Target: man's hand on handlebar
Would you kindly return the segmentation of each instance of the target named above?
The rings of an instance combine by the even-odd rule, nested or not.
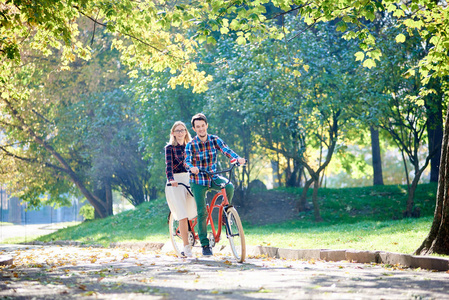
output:
[[[231,164],[238,166],[242,166],[246,164],[247,160],[244,158],[240,158],[240,156],[237,160],[236,158],[231,159]]]

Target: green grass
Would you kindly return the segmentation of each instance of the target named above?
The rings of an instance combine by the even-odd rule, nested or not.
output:
[[[344,224],[333,224],[323,223],[307,227],[294,228],[295,222],[288,222],[276,225],[271,225],[260,227],[252,227],[245,229],[248,244],[252,244],[297,249],[341,249],[372,250],[379,250],[404,253],[413,253],[420,245],[429,232],[430,227],[433,217],[424,217],[417,219],[407,219],[392,221],[362,221],[354,223]]]
[[[403,218],[403,212],[406,208],[407,194],[407,187],[402,185],[393,185],[391,186],[379,186],[335,189],[325,188],[319,189],[318,196],[321,215],[325,221],[332,224],[351,223],[358,222],[362,220],[370,220],[381,221],[398,220]],[[433,216],[435,207],[436,198],[437,184],[432,183],[419,185],[415,193],[415,207],[419,207],[421,211],[421,217],[429,216]],[[283,188],[278,190],[301,196],[302,189],[292,188]],[[309,221],[313,221],[313,213],[310,211],[300,215]],[[312,189],[309,189],[308,199],[311,199]]]
[[[319,223],[313,222],[313,211],[301,213],[298,219],[276,224],[261,226],[251,226],[243,220],[246,238],[248,245],[264,245],[276,247],[300,249],[338,249],[379,250],[404,253],[412,253],[421,243],[427,235],[432,221],[435,202],[436,184],[425,184],[419,186],[416,196],[416,205],[421,207],[422,217],[415,219],[402,219],[402,211],[405,207],[406,193],[403,186],[364,187],[360,188],[330,189],[320,189],[319,194],[320,208],[324,221]],[[85,222],[78,225],[62,229],[52,234],[42,236],[36,239],[45,242],[57,240],[74,240],[89,244],[100,244],[106,246],[113,242],[140,241],[165,242],[169,240],[167,221],[168,209],[165,199],[158,199],[138,206],[134,209],[104,219]],[[284,189],[279,191],[295,194],[301,194],[301,189]]]
[[[87,221],[76,226],[64,228],[54,233],[36,239],[40,241],[70,240],[77,241],[88,244],[100,244],[107,247],[112,242],[135,241],[141,241],[164,242],[169,238],[168,233],[167,217],[169,212],[168,207],[164,199],[160,199],[153,201],[144,203],[132,210],[126,211],[119,214],[102,219]]]

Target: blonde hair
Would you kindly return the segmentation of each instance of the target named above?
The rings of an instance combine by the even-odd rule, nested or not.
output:
[[[192,140],[191,136],[185,124],[181,121],[176,121],[172,127],[170,133],[170,139],[168,143],[170,145],[176,146],[178,143],[174,135],[174,131],[177,126],[182,125],[186,131],[186,134],[184,140],[184,144],[186,144]]]

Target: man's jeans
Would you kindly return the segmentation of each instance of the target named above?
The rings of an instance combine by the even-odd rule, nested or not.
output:
[[[207,221],[206,198],[206,192],[209,190],[221,190],[220,188],[212,183],[212,187],[205,186],[190,182],[190,186],[196,202],[197,208],[197,212],[198,224],[197,228],[201,246],[209,246],[209,240],[207,236]],[[226,187],[226,193],[229,203],[231,203],[234,193],[234,186],[230,182]],[[218,183],[227,182],[227,179],[220,177],[215,181]]]

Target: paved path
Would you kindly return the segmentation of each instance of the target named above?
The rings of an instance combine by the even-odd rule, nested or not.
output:
[[[445,272],[435,272],[418,269],[403,269],[398,267],[373,264],[363,264],[344,262],[327,262],[319,260],[286,260],[255,256],[251,257],[243,264],[239,264],[231,257],[219,255],[210,258],[180,259],[168,253],[143,249],[107,248],[87,248],[68,246],[32,246],[0,245],[0,254],[14,256],[14,265],[0,268],[0,299],[189,299],[395,299],[444,299],[449,297],[449,274]]]
[[[40,236],[52,233],[60,229],[63,223],[54,223],[50,224],[41,224],[19,225],[11,225],[6,226],[0,225],[0,243],[7,239],[12,238],[19,237],[23,237],[28,241],[30,241],[39,236]]]

